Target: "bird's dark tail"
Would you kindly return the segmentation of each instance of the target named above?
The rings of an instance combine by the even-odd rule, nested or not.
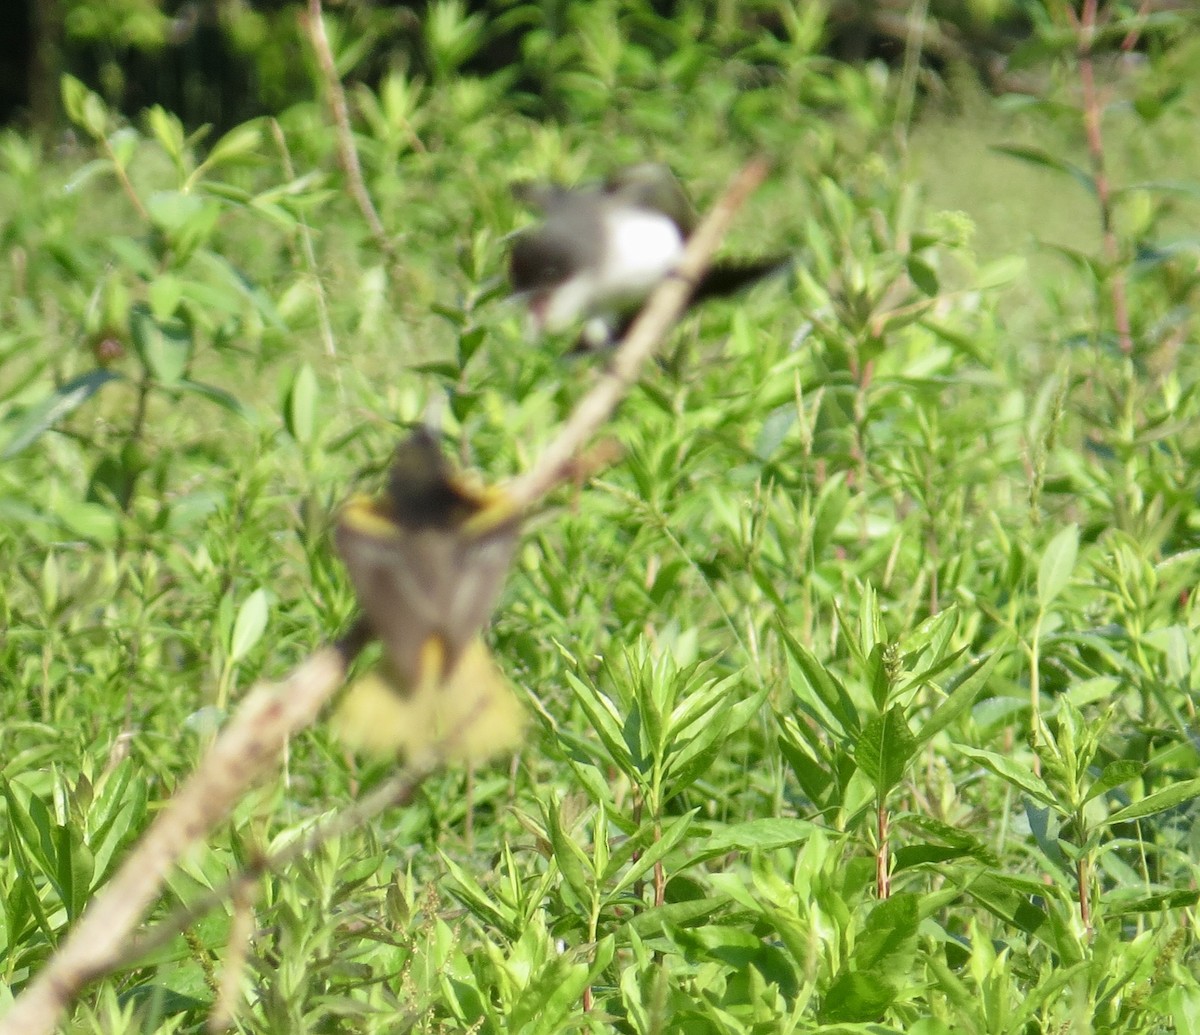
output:
[[[777,256],[760,260],[720,262],[711,266],[701,279],[692,296],[691,303],[694,304],[730,295],[773,273],[786,271],[792,264],[791,256]]]
[[[711,266],[694,289],[688,303],[688,308],[703,302],[728,296],[768,276],[787,271],[793,264],[792,256],[776,256],[762,260],[721,262]],[[638,309],[624,314],[609,324],[599,322],[579,337],[569,354],[577,355],[598,352],[613,347],[621,341],[638,315]]]

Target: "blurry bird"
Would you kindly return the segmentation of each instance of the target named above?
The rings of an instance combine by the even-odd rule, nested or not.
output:
[[[356,495],[342,508],[335,540],[370,628],[383,644],[383,661],[348,689],[334,719],[335,730],[350,745],[377,753],[399,753],[412,760],[431,750],[441,751],[441,759],[475,763],[518,746],[522,725],[519,703],[479,637],[504,583],[518,537],[520,516],[501,490],[477,487],[452,469],[429,430],[420,429],[397,447],[386,494],[378,500]]]
[[[510,257],[510,280],[515,294],[526,299],[537,332],[559,332],[583,321],[577,351],[600,349],[618,342],[653,289],[675,270],[698,217],[679,181],[665,164],[645,163],[619,169],[600,185],[569,190],[557,185],[526,185],[517,188],[518,197],[544,213],[543,222],[516,235]],[[696,286],[689,304],[727,295],[789,264],[786,257],[777,256],[755,261],[714,263]]]

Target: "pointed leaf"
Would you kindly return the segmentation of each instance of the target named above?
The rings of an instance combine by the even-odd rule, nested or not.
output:
[[[140,304],[132,308],[129,319],[131,336],[136,350],[145,367],[160,384],[171,387],[183,377],[192,354],[192,339],[190,330],[183,320],[177,318],[161,321],[156,320],[149,308]]]
[[[590,903],[595,885],[595,876],[591,869],[591,862],[573,836],[562,826],[561,802],[554,800],[546,802],[542,806],[547,834],[552,848],[555,861],[566,882],[580,903]]]
[[[1200,779],[1193,779],[1167,787],[1110,814],[1107,820],[1109,825],[1143,818],[1173,808],[1200,795]]]
[[[855,761],[859,768],[875,786],[877,795],[882,799],[900,782],[909,763],[917,748],[917,742],[909,729],[902,709],[896,706],[883,715],[872,718],[864,728],[855,747]]]
[[[918,896],[911,893],[898,893],[874,906],[867,918],[864,928],[857,940],[852,954],[857,970],[888,974],[892,977],[902,977],[916,950],[917,931],[920,921]]]
[[[250,594],[239,608],[234,625],[230,643],[230,658],[234,663],[243,659],[259,640],[265,631],[269,615],[269,600],[265,589],[259,588]]]
[[[806,703],[809,695],[802,692],[795,675],[801,675],[808,688],[815,694],[817,701],[823,708],[810,711],[824,728],[830,718],[837,724],[829,732],[840,737],[854,737],[860,726],[860,719],[854,703],[842,684],[802,645],[784,627],[778,626],[789,656],[797,670],[791,681],[797,698]]]
[[[89,399],[105,385],[121,379],[120,375],[101,369],[95,369],[72,380],[54,390],[47,398],[36,404],[23,414],[2,452],[0,459],[7,459],[22,451],[45,432],[66,417]]]
[[[640,768],[634,758],[626,741],[621,720],[612,702],[596,688],[584,682],[568,671],[566,675],[567,685],[574,691],[576,699],[584,709],[589,723],[608,751],[610,761],[632,777],[639,774]]]
[[[979,693],[985,688],[1000,657],[1000,653],[996,651],[975,660],[954,677],[953,686],[946,698],[940,703],[926,722],[920,726],[916,735],[918,744],[923,745],[952,723],[961,715],[970,709]]]
[[[1110,763],[1105,766],[1099,778],[1089,788],[1084,798],[1084,803],[1112,789],[1139,777],[1145,769],[1144,764],[1132,759],[1121,759]]]
[[[1079,542],[1079,530],[1077,525],[1071,524],[1059,532],[1048,545],[1039,565],[1038,576],[1038,602],[1040,607],[1044,609],[1055,599],[1066,585],[1074,568],[1077,558]]]
[[[1058,805],[1057,798],[1046,784],[1027,767],[1004,755],[960,745],[958,750],[1005,780],[1022,790],[1036,800],[1057,809]]]
[[[316,403],[318,392],[318,386],[315,373],[310,363],[302,363],[295,375],[286,398],[285,424],[290,435],[299,443],[305,444],[311,441],[315,425]]]
[[[1094,177],[1084,169],[1044,149],[1032,146],[1020,145],[996,145],[993,149],[1028,163],[1069,176],[1090,192],[1095,193],[1096,187]]]
[[[611,899],[616,898],[622,892],[642,878],[650,869],[676,847],[687,833],[698,809],[677,818],[661,831],[660,835],[622,875],[612,886],[606,895]]]

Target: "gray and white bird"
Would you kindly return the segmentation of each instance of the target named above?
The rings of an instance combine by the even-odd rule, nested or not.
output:
[[[544,221],[514,236],[509,271],[513,292],[526,300],[536,331],[557,333],[583,323],[576,351],[597,350],[617,343],[653,289],[675,270],[698,217],[678,180],[666,165],[646,163],[619,169],[598,186],[570,189],[555,185],[531,185],[517,188],[518,197],[542,211]],[[727,295],[789,264],[786,258],[777,256],[765,260],[714,263],[696,287],[689,304]]]

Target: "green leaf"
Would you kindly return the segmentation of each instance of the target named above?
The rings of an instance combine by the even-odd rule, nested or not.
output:
[[[575,692],[575,697],[586,713],[589,724],[600,739],[608,752],[610,761],[632,778],[640,777],[641,756],[635,759],[626,740],[622,722],[612,702],[597,688],[584,682],[569,671],[565,673],[567,685]]]
[[[1046,784],[1027,767],[1004,755],[960,745],[957,751],[973,759],[1011,784],[1019,788],[1036,800],[1057,810],[1059,809],[1058,799]]]
[[[839,680],[824,667],[815,656],[794,638],[788,630],[781,625],[778,629],[782,637],[790,659],[796,667],[791,680],[794,692],[802,707],[816,718],[822,727],[829,727],[829,719],[833,720],[836,725],[830,732],[853,738],[859,729],[860,719],[853,701]],[[808,704],[811,695],[804,693],[805,686],[815,694],[817,701],[823,708],[817,709]],[[803,676],[803,682],[797,676]]]
[[[36,796],[30,798],[28,808],[23,806],[8,779],[0,779],[0,790],[6,802],[8,832],[13,846],[22,845],[37,862],[40,873],[47,876],[53,874],[55,868],[52,861],[54,857],[54,847],[50,829],[49,818],[44,805]]]
[[[1066,586],[1076,563],[1079,543],[1079,530],[1077,525],[1071,524],[1059,532],[1048,545],[1042,557],[1038,571],[1038,603],[1043,610],[1047,608]]]
[[[917,748],[917,742],[910,731],[902,709],[895,705],[883,715],[872,718],[864,728],[855,746],[855,762],[875,787],[877,794],[881,800],[902,780],[906,769]]]
[[[69,75],[63,75],[61,87],[64,109],[71,120],[83,129],[94,141],[103,139],[107,126],[107,109],[99,96],[90,90],[80,81]]]
[[[230,661],[237,662],[242,660],[262,637],[267,625],[269,614],[269,599],[265,589],[259,588],[252,592],[240,606],[234,624],[230,645]]]
[[[1144,770],[1144,764],[1132,759],[1121,759],[1110,763],[1105,766],[1100,776],[1091,786],[1083,799],[1085,803],[1108,791],[1140,776]]]
[[[898,873],[906,869],[922,865],[937,864],[971,855],[969,849],[959,846],[937,845],[924,843],[920,844],[901,846],[895,850],[893,872]]]
[[[183,154],[185,136],[182,123],[178,117],[158,105],[154,105],[147,111],[147,119],[151,132],[161,147],[177,163]]]
[[[77,409],[107,384],[121,379],[120,375],[101,369],[96,369],[82,375],[59,387],[45,399],[32,407],[22,416],[0,456],[0,459],[8,459],[22,451],[44,433]]]
[[[918,896],[910,893],[898,893],[876,905],[871,911],[854,947],[853,959],[857,970],[864,972],[886,973],[890,976],[899,978],[903,976],[915,953],[918,926],[920,921]]]
[[[111,544],[116,541],[120,528],[119,516],[109,506],[84,500],[64,500],[55,507],[54,515],[71,535],[92,542],[103,544]]]
[[[245,420],[253,422],[255,417],[254,410],[222,388],[188,378],[182,378],[173,386],[177,391],[196,395]]]
[[[514,938],[519,937],[521,925],[515,912],[502,900],[487,894],[469,870],[462,866],[443,851],[441,857],[452,879],[448,884],[448,889],[482,924],[501,932],[507,937]]]
[[[677,846],[687,833],[698,810],[694,810],[676,818],[663,829],[656,840],[641,854],[606,892],[606,896],[611,899],[616,897],[639,880],[658,862]]]
[[[56,885],[69,920],[73,920],[78,917],[89,900],[94,867],[94,858],[87,847],[69,827],[59,825],[55,830],[57,873]]]
[[[778,738],[778,746],[796,777],[802,791],[813,803],[822,804],[833,783],[833,776],[828,766],[810,756],[809,751],[815,749],[799,738],[804,728],[788,717],[776,717],[784,731]]]
[[[206,207],[209,203],[197,195],[175,190],[166,190],[153,193],[146,201],[146,207],[154,224],[166,233],[174,233],[196,218]]]
[[[563,826],[561,802],[554,800],[542,803],[546,831],[552,848],[555,861],[566,882],[580,903],[587,904],[591,902],[595,884],[595,875],[592,871],[590,861],[576,840]]]
[[[298,443],[305,444],[311,441],[315,424],[316,401],[318,392],[317,378],[310,363],[303,363],[296,372],[288,392],[286,401],[285,422],[288,432]]]
[[[756,715],[769,690],[766,683],[749,697],[740,699],[728,692],[738,684],[731,677],[709,685],[700,693],[691,694],[687,703],[672,716],[669,733],[672,742],[667,764],[667,772],[670,785],[665,791],[671,796],[679,793],[698,779],[710,768],[712,759],[719,752],[721,742],[741,729]],[[694,722],[688,719],[692,699],[706,702],[704,713]]]
[[[169,319],[174,316],[184,292],[184,285],[179,278],[169,273],[164,273],[157,276],[147,287],[147,298],[154,318],[160,321]]]
[[[1163,912],[1193,908],[1200,900],[1200,890],[1181,888],[1155,894],[1131,898],[1125,900],[1118,896],[1106,893],[1105,900],[1105,915],[1112,917],[1121,916],[1136,917],[1142,913]]]
[[[910,253],[906,258],[906,266],[909,276],[920,291],[927,296],[935,296],[939,289],[939,285],[936,273],[931,265],[923,259]]]
[[[782,818],[763,818],[715,828],[705,838],[695,840],[692,855],[693,863],[735,852],[739,853],[794,848],[809,839],[817,827],[807,820]]]
[[[819,1013],[820,1020],[826,1024],[839,1023],[862,1023],[881,1020],[887,1009],[895,999],[896,991],[893,985],[873,974],[856,972],[842,972],[822,997]]]
[[[1094,177],[1084,169],[1044,149],[1032,146],[1018,145],[996,145],[992,148],[999,152],[1040,167],[1069,176],[1091,193],[1095,194],[1096,186]]]
[[[986,687],[1000,657],[1000,652],[995,651],[988,655],[974,660],[955,676],[949,694],[937,707],[928,720],[919,727],[916,735],[918,744],[923,745],[955,721],[972,706],[979,693]]]
[[[210,168],[222,163],[248,156],[258,156],[261,149],[263,135],[261,121],[254,120],[235,127],[222,136],[212,147],[202,164],[202,168]]]
[[[140,304],[133,307],[130,313],[130,331],[135,348],[146,370],[163,386],[173,386],[183,377],[192,353],[193,342],[190,329],[183,320],[176,318],[158,322],[147,306]]]
[[[1193,779],[1167,787],[1110,814],[1106,822],[1111,825],[1143,818],[1175,807],[1200,795],[1200,779]]]

